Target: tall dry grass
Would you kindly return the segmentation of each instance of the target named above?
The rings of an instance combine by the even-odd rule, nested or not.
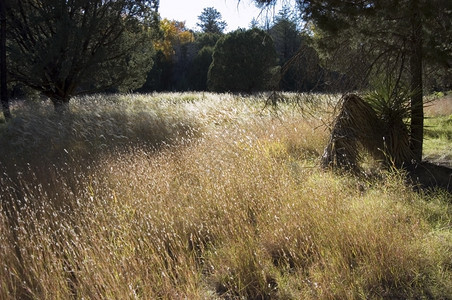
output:
[[[452,294],[452,247],[450,195],[440,192],[428,195],[411,192],[398,174],[383,174],[381,179],[366,179],[320,171],[317,165],[328,135],[318,114],[323,105],[309,105],[310,112],[294,110],[290,103],[280,105],[278,111],[262,110],[264,99],[212,94],[158,94],[151,96],[129,96],[112,105],[111,99],[96,107],[99,117],[90,115],[81,132],[97,132],[85,140],[71,136],[60,155],[35,154],[28,152],[29,142],[22,145],[25,156],[2,152],[2,162],[9,157],[23,163],[19,172],[8,163],[2,163],[0,230],[0,299],[350,299],[450,299]],[[96,148],[102,135],[117,126],[124,126],[129,142],[117,148],[113,129],[108,147]],[[74,124],[87,114],[77,101],[72,108]],[[5,144],[17,125],[13,123],[2,135],[0,142]],[[38,144],[45,144],[55,133],[52,128],[44,139],[34,136]],[[121,108],[114,119],[110,112],[123,104],[128,110]],[[46,164],[34,164],[40,156]],[[115,125],[109,127],[106,117]]]

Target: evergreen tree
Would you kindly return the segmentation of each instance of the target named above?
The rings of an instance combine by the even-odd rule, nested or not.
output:
[[[261,27],[260,26],[259,21],[255,18],[253,18],[250,23],[249,25],[249,29],[253,29]]]
[[[301,38],[300,33],[297,29],[297,25],[292,18],[290,9],[286,5],[278,14],[275,19],[274,23],[270,28],[269,32],[273,39],[275,44],[276,49],[281,63],[284,63],[290,59],[297,51],[300,46]]]
[[[207,91],[207,76],[210,65],[212,61],[212,56],[214,47],[217,41],[221,38],[222,34],[216,33],[207,33],[199,32],[195,33],[195,37],[194,48],[196,49],[196,53],[191,62],[187,72],[188,89],[198,91]]]
[[[275,44],[275,48],[278,55],[280,65],[283,66],[297,53],[301,45],[301,36],[296,27],[298,27],[292,19],[290,11],[286,5],[278,14],[273,24],[269,29],[269,33]],[[297,72],[298,67],[302,67],[297,63],[292,63],[281,75],[280,88],[283,90],[296,90],[298,84],[301,80],[300,75],[301,72]]]
[[[147,74],[146,80],[144,84],[139,88],[135,90],[135,92],[144,93],[155,92],[159,92],[171,90],[172,78],[173,63],[167,60],[162,50],[158,50],[155,55],[153,59],[154,61],[151,69]]]
[[[207,76],[209,68],[212,62],[212,57],[214,48],[209,46],[205,46],[199,50],[192,63],[188,73],[188,79],[190,90],[203,91],[207,90]]]
[[[201,23],[197,23],[197,26],[201,28],[202,32],[208,33],[221,34],[222,34],[227,25],[227,23],[226,22],[222,20],[221,13],[216,10],[215,8],[211,7],[206,7],[208,8],[204,8],[202,13],[201,14],[198,18],[200,22]]]
[[[201,49],[204,47],[211,47],[213,48],[217,42],[223,35],[224,34],[212,33],[199,33],[199,32],[195,34],[195,42],[197,49]]]
[[[214,49],[213,60],[208,73],[208,85],[209,89],[219,92],[247,92],[247,93],[265,90],[274,89],[275,87],[273,80],[279,69],[277,65],[277,59],[273,41],[269,35],[260,29],[244,30],[239,29],[221,38],[217,43]]]
[[[276,50],[281,68],[280,89],[294,91],[315,91],[324,90],[323,81],[325,71],[321,68],[319,58],[315,50],[309,44],[309,37],[297,29],[299,20],[293,16],[293,11],[288,6],[284,6],[275,18],[273,25],[269,28],[269,33],[274,41]]]

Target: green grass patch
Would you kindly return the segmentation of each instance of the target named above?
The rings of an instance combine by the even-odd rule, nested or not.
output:
[[[425,159],[430,160],[434,162],[438,162],[452,167],[452,115],[448,116],[435,116],[427,117],[425,121],[425,127],[424,132],[425,136],[424,143],[424,155]]]

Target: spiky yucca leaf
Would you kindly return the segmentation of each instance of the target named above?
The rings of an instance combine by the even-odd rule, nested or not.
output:
[[[364,96],[364,99],[372,106],[381,122],[381,132],[384,142],[384,146],[383,150],[388,162],[398,167],[409,161],[413,156],[410,146],[410,136],[408,128],[407,121],[410,117],[411,109],[410,99],[413,93],[410,89],[403,86],[390,79],[385,79],[374,84],[375,88]]]

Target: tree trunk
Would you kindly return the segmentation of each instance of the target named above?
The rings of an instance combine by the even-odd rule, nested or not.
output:
[[[70,97],[71,99],[69,92],[56,92],[54,91],[49,90],[45,91],[42,91],[42,94],[48,97],[52,102],[54,106],[54,111],[57,113],[65,113],[69,111],[69,107]],[[62,91],[62,89],[58,90]]]
[[[67,99],[51,98],[54,105],[54,109],[56,113],[63,114],[69,112],[69,99]]]
[[[3,115],[4,113],[5,121],[11,119],[11,115],[9,106],[9,102],[7,90],[7,78],[6,55],[6,21],[5,0],[0,0],[0,19],[1,23],[0,36],[0,62],[1,66],[0,73],[0,87],[1,91],[0,93]]]
[[[411,100],[411,132],[410,147],[413,154],[413,159],[417,162],[422,162],[423,132],[424,122],[423,99],[422,70],[422,62],[423,58],[422,51],[422,22],[419,10],[419,5],[418,0],[412,0],[411,21],[410,19],[412,33],[411,40],[410,68],[411,74],[411,89],[413,93]]]

